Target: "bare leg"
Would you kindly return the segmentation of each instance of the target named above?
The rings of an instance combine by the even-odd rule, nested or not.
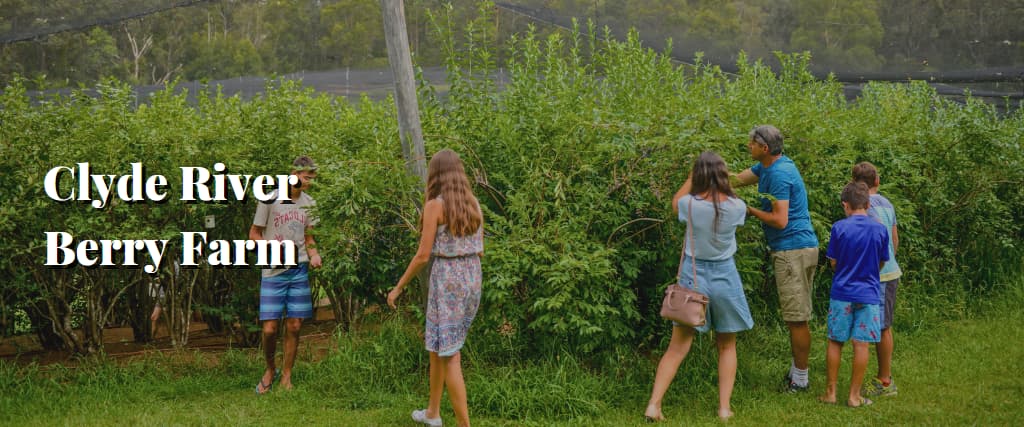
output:
[[[719,407],[718,414],[721,419],[726,420],[730,418],[733,414],[730,403],[735,381],[737,366],[736,337],[736,333],[716,333],[716,339],[719,356],[718,361],[719,385]]]
[[[876,346],[876,352],[878,363],[878,372],[877,379],[884,381],[888,381],[891,377],[891,365],[894,343],[892,328],[882,329],[880,340]]]
[[[868,343],[853,340],[853,353],[852,374],[848,401],[848,405],[853,406],[859,406],[864,403],[860,395],[860,391],[867,365],[870,351]]]
[[[469,427],[470,425],[467,398],[467,393],[461,368],[461,353],[457,353],[453,356],[449,357],[438,357],[442,362],[447,365],[446,374],[446,383],[449,394],[449,398],[452,404],[455,413],[458,426],[463,427]]]
[[[670,343],[658,366],[651,396],[645,412],[645,416],[658,420],[664,419],[661,409],[662,405],[662,400],[680,365],[690,350],[695,331],[693,328],[685,326],[674,326]]]
[[[825,394],[819,397],[819,400],[826,403],[836,403],[836,392],[838,373],[841,360],[841,354],[844,343],[830,340],[828,342],[826,359],[827,373],[827,381]]]
[[[276,368],[275,361],[277,337],[277,332],[278,320],[265,320],[262,324],[262,343],[266,365],[265,371],[261,379],[260,393],[266,392],[273,383],[274,373]]]
[[[426,411],[426,418],[435,419],[440,417],[439,413],[441,400],[443,392],[447,368],[445,361],[440,358],[436,352],[430,352],[430,359],[429,396],[428,405]]]
[[[280,383],[283,388],[290,391],[293,387],[291,381],[291,376],[297,351],[299,339],[299,334],[303,319],[299,318],[286,318],[286,332],[284,342],[284,352],[282,373]]]
[[[159,303],[155,305],[150,317],[151,321],[151,339],[155,339],[158,331],[158,322],[162,309]]]
[[[800,322],[786,322],[790,331],[791,347],[793,361],[796,368],[803,370],[807,369],[809,364],[809,356],[811,344],[811,336],[808,325],[806,321]]]

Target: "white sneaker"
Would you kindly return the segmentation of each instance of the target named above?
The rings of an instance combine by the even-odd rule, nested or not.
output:
[[[425,424],[432,427],[443,427],[442,418],[437,418],[431,419],[426,417],[426,409],[421,410],[416,410],[412,412],[411,416],[414,421]]]

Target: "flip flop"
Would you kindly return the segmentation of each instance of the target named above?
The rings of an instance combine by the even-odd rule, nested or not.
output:
[[[850,405],[848,400],[847,405],[847,406],[851,408],[859,408],[872,405],[874,402],[871,400],[865,397],[861,397],[861,403],[858,405]]]
[[[837,401],[831,400],[833,401],[827,400],[823,397],[825,396],[818,396],[817,400],[822,403],[829,405],[836,405],[837,403]]]
[[[275,371],[269,384],[263,382],[261,378],[260,382],[257,385],[255,389],[256,395],[260,395],[268,393],[272,390],[273,384],[279,379],[281,372],[280,368]],[[261,387],[264,391],[260,392]]]
[[[255,392],[257,396],[268,393],[272,390],[273,379],[269,384],[265,383],[261,380],[257,385],[255,389]],[[262,392],[260,391],[262,387]]]

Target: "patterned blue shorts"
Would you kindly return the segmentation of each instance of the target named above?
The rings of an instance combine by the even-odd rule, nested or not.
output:
[[[827,318],[828,334],[830,340],[838,342],[846,342],[852,339],[859,342],[876,343],[880,341],[881,325],[881,308],[879,304],[873,304],[853,303],[831,299]]]
[[[259,320],[279,320],[285,312],[287,318],[294,318],[309,319],[313,317],[313,311],[310,288],[308,277],[308,263],[302,263],[275,276],[262,278],[260,293]]]

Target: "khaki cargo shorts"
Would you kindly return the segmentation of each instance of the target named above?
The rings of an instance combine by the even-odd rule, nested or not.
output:
[[[819,248],[808,248],[770,252],[779,295],[780,306],[783,320],[787,322],[801,322],[810,320],[812,311],[813,278],[817,267]]]

